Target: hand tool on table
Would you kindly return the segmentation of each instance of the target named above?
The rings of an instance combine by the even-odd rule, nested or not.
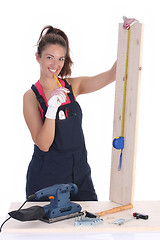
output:
[[[98,216],[99,215],[92,214],[86,211],[84,211],[83,214],[79,215],[80,216],[75,217],[75,224],[73,225],[78,226],[91,226],[96,225],[103,222],[103,219]]]
[[[87,211],[84,211],[81,215],[76,218],[75,219],[75,226],[90,226],[104,222],[102,218],[99,218],[107,214],[115,213],[121,211],[127,210],[133,208],[133,205],[131,204],[127,204],[129,205],[125,205],[117,207],[116,207],[103,211],[99,212],[95,214]]]
[[[126,210],[133,208],[133,205],[131,204],[127,204],[129,205],[124,205],[117,207],[115,207],[111,209],[96,213],[98,216],[103,216],[107,214],[114,213],[121,211]]]
[[[136,219],[141,219],[146,220],[150,217],[148,215],[135,212],[133,213],[133,217],[127,220],[126,220],[123,218],[117,219],[119,220],[114,221],[114,224],[121,225],[128,222]]]

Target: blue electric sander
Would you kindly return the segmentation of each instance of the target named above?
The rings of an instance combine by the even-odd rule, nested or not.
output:
[[[75,184],[71,183],[67,184],[59,184],[55,185],[42,189],[38,191],[34,194],[28,197],[28,201],[39,201],[44,199],[50,201],[50,203],[42,207],[43,206],[33,206],[29,208],[25,209],[18,209],[17,211],[13,211],[9,213],[11,217],[21,221],[26,221],[39,220],[44,221],[48,223],[52,223],[58,221],[63,220],[81,215],[80,210],[81,212],[81,206],[78,204],[70,201],[70,193],[75,194],[78,192],[78,188]]]

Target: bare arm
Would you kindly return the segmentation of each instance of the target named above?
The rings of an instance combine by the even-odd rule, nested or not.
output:
[[[39,110],[39,106],[35,95],[32,90],[28,90],[24,95],[23,102],[23,107],[24,117],[31,134],[33,140],[36,145],[43,151],[48,151],[54,139],[55,133],[55,120],[49,119],[46,118],[44,123],[43,123],[40,111]]]
[[[115,81],[116,77],[116,61],[115,63],[111,69],[105,72],[92,77],[82,77],[72,78],[68,79],[68,81],[72,86],[73,91],[75,96],[79,96],[78,95],[92,92],[96,91]]]

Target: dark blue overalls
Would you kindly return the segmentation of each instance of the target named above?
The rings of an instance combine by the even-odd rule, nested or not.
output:
[[[79,105],[75,100],[72,90],[71,85],[68,84],[66,80],[60,80],[65,82],[65,87],[71,91],[68,95],[71,103],[62,105],[58,109],[56,119],[55,137],[53,143],[50,148],[48,152],[44,152],[39,149],[37,145],[34,145],[34,152],[30,163],[28,169],[27,176],[26,193],[27,197],[32,194],[41,189],[55,184],[70,183],[70,182],[74,183],[78,186],[79,192],[75,195],[71,196],[71,200],[78,201],[97,201],[97,196],[95,192],[91,177],[91,170],[89,165],[87,161],[87,153],[85,145],[84,137],[81,125],[82,123],[82,113],[81,109]],[[39,102],[43,111],[43,115],[44,121],[47,107],[43,98],[39,93],[35,85],[32,85],[32,89],[36,95],[37,99]],[[58,115],[60,110],[67,114],[67,118],[63,120],[59,120]]]

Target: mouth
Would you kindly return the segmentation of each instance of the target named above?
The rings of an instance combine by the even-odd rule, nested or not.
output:
[[[57,70],[55,69],[48,68],[49,70],[52,74],[56,73]]]

